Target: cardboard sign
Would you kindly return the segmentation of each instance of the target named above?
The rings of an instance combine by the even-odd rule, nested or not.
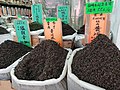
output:
[[[84,16],[83,25],[87,24],[86,23],[86,12],[85,14],[86,10],[84,5]]]
[[[57,13],[58,19],[59,17],[62,21],[63,22],[67,24],[69,23],[70,17],[70,7],[67,5],[63,5],[65,6],[58,6],[57,9]]]
[[[46,39],[50,39],[55,41],[61,46],[63,46],[62,35],[62,29],[61,20],[56,18],[46,18],[48,19],[44,20],[44,29],[45,37]],[[57,21],[56,22],[56,20],[57,20]]]
[[[86,14],[96,14],[107,13],[111,13],[113,8],[113,3],[115,2],[111,1],[105,2],[107,1],[103,2],[94,2],[86,3]]]
[[[32,6],[32,18],[34,22],[39,22],[41,25],[43,21],[42,10],[42,4],[35,4],[33,5]]]
[[[109,31],[109,28],[107,28],[107,23],[108,21],[107,14],[96,14],[94,15],[90,15],[89,24],[87,33],[86,37],[87,35],[87,40],[88,42],[86,43],[90,43],[94,38],[96,38],[97,35],[98,37],[98,34],[103,34],[108,35]]]
[[[27,20],[15,20],[14,22],[14,26],[16,30],[16,34],[18,38],[18,42],[19,42],[25,45],[30,46],[31,46],[31,42],[30,31]]]

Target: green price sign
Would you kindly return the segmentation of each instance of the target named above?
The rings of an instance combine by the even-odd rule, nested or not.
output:
[[[14,26],[16,30],[16,34],[18,38],[18,42],[19,42],[30,47],[31,47],[31,39],[30,35],[29,31],[30,33],[28,24],[27,20],[15,20],[14,22]]]
[[[112,13],[113,5],[114,1],[110,1],[106,2],[107,1],[103,2],[94,2],[86,3],[86,14],[95,14],[108,13]]]
[[[39,22],[41,25],[43,22],[42,9],[42,4],[35,4],[33,5],[32,6],[32,18],[34,22]]]
[[[47,19],[46,17],[46,22],[53,22],[57,21],[57,18],[55,17],[48,17]]]
[[[59,17],[62,21],[63,22],[67,24],[69,23],[70,17],[70,7],[67,5],[63,5],[65,6],[58,6],[57,9],[57,13],[58,19]]]

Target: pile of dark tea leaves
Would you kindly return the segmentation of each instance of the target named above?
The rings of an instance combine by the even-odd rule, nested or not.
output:
[[[116,45],[112,43],[112,42],[107,36],[100,34],[89,44],[84,48],[76,53],[76,54],[73,59],[72,67],[72,71],[79,79],[84,81],[95,85],[106,89],[107,90],[120,90],[120,52]]]
[[[3,34],[8,34],[9,33],[5,28],[1,27],[0,28],[0,35]]]
[[[68,51],[58,45],[59,44],[51,40],[46,40],[44,41],[43,41],[32,50],[28,55],[24,57],[22,61],[19,63],[15,69],[15,74],[18,79],[27,80],[33,80],[42,81],[54,78],[59,78],[62,73],[65,63]]]
[[[80,28],[77,32],[77,34],[85,34],[85,25],[84,25],[81,27]]]
[[[21,57],[32,50],[33,49],[24,45],[13,41],[7,40],[8,41],[4,41],[1,45],[0,43],[0,69],[6,68],[12,64]]]
[[[38,30],[43,29],[43,25],[38,22],[33,22],[29,24],[30,30],[30,31],[34,31]]]

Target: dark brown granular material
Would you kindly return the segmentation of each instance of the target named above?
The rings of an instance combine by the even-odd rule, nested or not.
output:
[[[53,78],[58,78],[62,74],[63,68],[65,64],[65,62],[67,55],[68,51],[59,46],[57,43],[51,40],[47,40],[43,41],[38,45],[26,56],[24,58],[17,66],[15,69],[15,75],[16,75],[18,79],[27,80],[34,80],[41,81]]]
[[[62,21],[62,34],[63,36],[72,35],[76,32],[75,31],[70,25],[66,24],[65,25]],[[43,36],[44,36],[44,32],[40,35]]]
[[[77,34],[85,34],[85,25],[83,25],[77,32]]]
[[[8,40],[6,41],[1,44],[0,45],[0,69],[6,68],[7,67],[14,63],[15,61],[24,55],[32,49],[32,48],[26,46],[22,44]]]
[[[8,34],[9,33],[5,28],[1,27],[0,28],[0,34]]]
[[[43,25],[37,22],[33,22],[29,24],[30,30],[30,31],[34,31],[38,30],[43,29]]]
[[[118,48],[112,42],[107,36],[101,34],[97,36],[96,39],[93,40],[92,43],[88,44],[85,48],[77,52],[73,59],[72,67],[72,71],[79,79],[87,82],[101,87],[106,89],[107,90],[120,90],[120,52]]]
[[[70,25],[62,23],[62,28],[63,36],[70,35],[74,34],[75,32],[75,31]]]

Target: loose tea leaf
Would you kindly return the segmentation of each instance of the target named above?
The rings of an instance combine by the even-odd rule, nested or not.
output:
[[[79,79],[87,82],[101,87],[106,89],[107,90],[120,90],[120,52],[118,48],[112,42],[107,36],[101,34],[97,36],[96,39],[95,39],[83,49],[77,52],[73,59],[72,70],[73,72]]]
[[[75,32],[75,31],[70,25],[62,23],[62,28],[63,36],[70,35],[74,34]]]
[[[7,67],[14,63],[15,61],[24,55],[31,50],[33,49],[22,44],[8,40],[6,41],[1,44],[0,45],[0,69],[2,69]]]
[[[77,32],[77,34],[85,34],[85,25],[83,25]]]
[[[24,58],[17,66],[15,69],[15,74],[17,77],[18,78],[24,80],[36,80],[41,81],[53,78],[58,78],[62,74],[63,68],[64,67],[66,58],[68,51],[59,46],[57,43],[51,40],[44,40],[46,41],[42,41],[41,44],[38,45],[26,56]]]
[[[43,25],[42,25],[37,22],[33,22],[29,24],[30,30],[30,31],[34,31],[38,30],[43,29]]]
[[[1,27],[0,28],[0,34],[8,34],[9,33],[5,28]]]

